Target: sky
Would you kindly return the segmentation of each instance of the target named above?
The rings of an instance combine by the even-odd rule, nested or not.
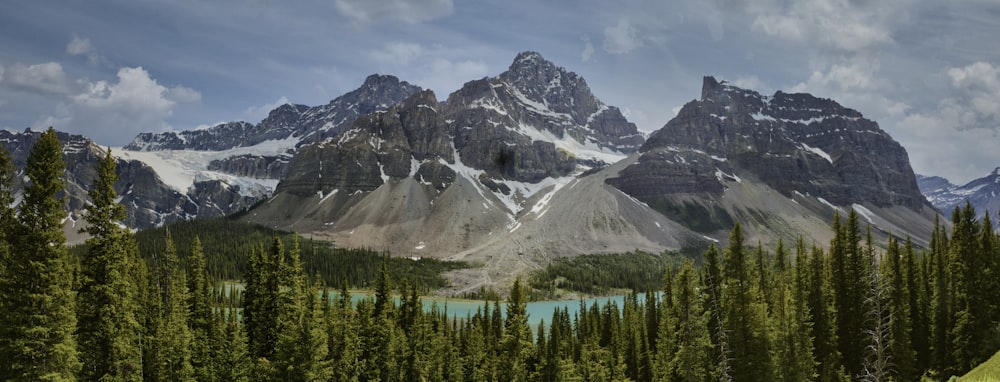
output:
[[[984,175],[1000,163],[1000,0],[819,0],[306,0],[286,1],[264,0],[7,0],[0,3],[0,128],[16,130],[54,128],[89,136],[101,145],[124,146],[139,133],[190,129],[226,121],[259,122],[272,108],[287,102],[316,106],[358,87],[370,73],[390,74],[433,91],[441,101],[465,82],[504,72],[518,52],[531,50],[586,79],[596,97],[618,108],[644,132],[659,129],[687,102],[699,97],[703,76],[708,75],[769,95],[777,90],[808,93],[835,100],[875,121],[906,148],[916,173],[944,176],[958,185]]]

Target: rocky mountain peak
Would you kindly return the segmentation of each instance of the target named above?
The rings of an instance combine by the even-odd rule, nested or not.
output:
[[[605,106],[592,93],[585,80],[575,73],[558,66],[542,57],[538,52],[521,52],[515,59],[507,71],[501,74],[499,78],[511,84],[529,100],[542,104],[554,112],[570,115],[576,124],[586,124],[589,116]]]
[[[700,176],[688,180],[695,183],[678,189],[721,192],[724,178],[710,176],[716,169],[729,174],[727,169],[758,179],[784,194],[791,195],[796,192],[818,196],[836,205],[847,205],[864,202],[880,207],[902,205],[916,210],[927,204],[918,189],[905,149],[879,128],[875,122],[864,118],[860,112],[842,106],[834,101],[807,94],[792,94],[779,91],[772,96],[764,96],[752,90],[740,88],[710,76],[704,77],[701,99],[687,103],[674,119],[650,136],[640,151],[658,155],[675,150],[693,150],[709,156],[698,161],[700,169],[691,172]],[[666,160],[678,161],[672,153]],[[687,156],[688,163],[697,158]]]

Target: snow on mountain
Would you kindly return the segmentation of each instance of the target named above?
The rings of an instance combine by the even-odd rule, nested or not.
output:
[[[1000,210],[1000,168],[996,168],[983,177],[971,181],[963,185],[954,185],[944,178],[936,176],[925,176],[917,175],[917,181],[921,191],[932,204],[944,214],[949,214],[957,207],[963,207],[967,201],[976,209],[977,217],[981,219],[989,212],[994,219]]]

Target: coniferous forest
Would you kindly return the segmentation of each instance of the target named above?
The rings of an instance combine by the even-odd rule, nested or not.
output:
[[[663,282],[641,298],[634,292],[622,304],[582,305],[576,314],[559,308],[537,328],[528,328],[526,309],[528,286],[515,281],[504,304],[486,302],[478,313],[450,318],[444,309],[423,310],[417,284],[392,273],[386,259],[365,280],[319,276],[321,262],[292,235],[272,235],[266,245],[235,246],[220,242],[226,238],[193,236],[179,249],[168,230],[156,234],[164,242],[140,246],[137,236],[120,224],[125,211],[115,201],[115,159],[109,154],[99,165],[86,216],[88,241],[80,251],[69,251],[62,230],[62,147],[50,128],[32,149],[23,175],[27,178],[21,203],[12,209],[14,171],[9,154],[0,151],[0,357],[0,379],[19,381],[530,381],[845,381],[914,381],[925,377],[941,381],[967,372],[1000,350],[1000,244],[989,217],[980,222],[971,206],[953,211],[950,225],[937,224],[927,249],[917,249],[907,237],[877,244],[854,212],[832,219],[833,240],[827,245],[779,242],[774,250],[745,245],[740,224],[736,224],[725,248],[709,247],[698,262],[664,263]],[[346,288],[362,283],[375,290],[375,296],[353,304]],[[212,280],[224,277],[243,279],[243,290],[223,290]],[[206,249],[228,247],[238,251],[224,260],[206,258]],[[338,280],[337,292],[326,288]]]

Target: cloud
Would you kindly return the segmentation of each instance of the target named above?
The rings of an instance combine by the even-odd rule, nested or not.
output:
[[[61,64],[54,62],[48,62],[39,64],[27,65],[19,63],[12,65],[6,71],[6,76],[3,84],[13,89],[41,95],[70,95],[79,89],[78,84],[71,80],[64,70]]]
[[[466,58],[472,54],[462,50],[457,50],[438,45],[432,45],[428,46],[415,43],[403,42],[388,42],[378,49],[367,52],[380,66],[380,70],[395,74],[408,81],[412,81],[417,85],[434,90],[437,96],[442,97],[459,88],[468,80],[483,77],[488,74],[488,65],[482,60]]]
[[[247,120],[256,122],[257,121],[262,120],[273,110],[280,106],[291,103],[286,96],[282,96],[274,102],[257,106],[252,106],[246,109],[243,114],[247,117]]]
[[[89,38],[82,38],[74,35],[66,47],[66,53],[72,56],[86,56],[90,65],[95,65],[108,62],[103,56],[99,54]]]
[[[929,154],[912,157],[914,169],[925,174],[945,176],[954,182],[961,183],[983,176],[987,170],[1000,166],[1000,160],[995,156],[996,143],[1000,137],[1000,68],[990,62],[976,62],[966,66],[949,68],[943,72],[949,81],[950,94],[939,101],[936,108],[927,109],[906,116],[898,125],[899,139],[913,152]]]
[[[583,49],[581,53],[581,60],[584,62],[589,62],[595,50],[590,38],[584,38],[585,44]]]
[[[763,92],[764,85],[757,75],[752,75],[747,77],[741,77],[735,80],[732,84],[737,87],[745,89],[749,89],[754,90],[759,92]]]
[[[0,66],[0,81],[4,80],[3,79],[4,72],[5,70],[3,66],[1,64]]]
[[[612,54],[625,54],[643,45],[638,36],[638,30],[630,24],[629,18],[621,17],[616,25],[604,28],[604,42],[603,46],[605,51]]]
[[[371,52],[371,56],[377,61],[384,63],[397,63],[401,65],[407,65],[411,63],[417,58],[424,54],[424,50],[423,46],[413,43],[395,42],[391,42],[384,45],[383,49],[378,50]]]
[[[86,83],[85,90],[68,96],[57,106],[55,115],[44,116],[33,124],[37,129],[52,126],[64,131],[83,132],[100,144],[118,144],[126,141],[139,132],[170,129],[165,120],[179,103],[188,103],[200,100],[200,93],[192,89],[181,86],[169,88],[159,84],[147,71],[140,67],[126,67],[118,70],[116,82],[101,81]]]
[[[807,0],[775,3],[771,1],[767,7],[759,3],[749,2],[745,9],[752,19],[752,29],[769,36],[789,41],[820,45],[824,48],[847,53],[854,53],[893,42],[892,33],[894,25],[906,19],[909,0],[892,0],[863,2],[842,0]]]
[[[988,127],[1000,130],[1000,68],[986,62],[977,62],[966,66],[953,68],[947,71],[954,97],[944,101],[944,107],[954,113],[959,119],[960,123],[959,128],[968,127]]]
[[[82,55],[94,52],[95,50],[91,42],[88,38],[81,38],[74,35],[71,40],[67,45],[66,50],[67,53],[74,56],[78,55]]]
[[[451,15],[454,11],[454,6],[452,0],[381,0],[377,1],[365,0],[336,0],[335,7],[341,14],[351,19],[358,24],[364,24],[387,21],[400,21],[413,24],[433,20]]]

